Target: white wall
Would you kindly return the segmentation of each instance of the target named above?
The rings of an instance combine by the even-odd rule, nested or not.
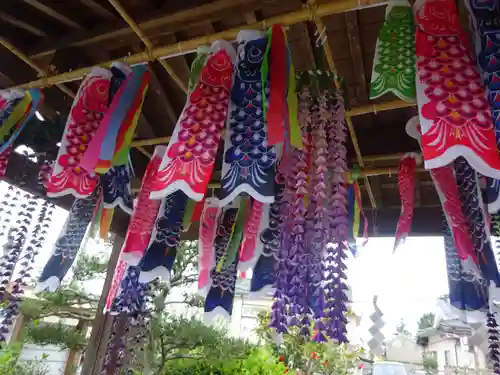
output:
[[[21,352],[20,361],[32,361],[36,360],[41,361],[42,366],[49,370],[49,375],[62,375],[64,372],[65,365],[69,352],[68,350],[62,350],[58,347],[53,345],[42,346],[38,346],[30,344],[25,344]]]
[[[459,340],[445,336],[440,336],[436,335],[429,338],[429,343],[426,351],[436,353],[438,363],[438,367],[440,371],[444,370],[446,366],[455,367],[466,367],[472,369],[485,369],[485,358],[481,351],[476,347],[469,347],[466,342],[460,342]]]

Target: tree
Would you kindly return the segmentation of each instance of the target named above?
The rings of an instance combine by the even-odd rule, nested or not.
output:
[[[151,326],[149,330],[148,351],[146,355],[148,359],[147,364],[154,374],[163,374],[165,369],[178,362],[196,363],[206,361],[216,362],[222,358],[226,361],[239,358],[244,358],[254,346],[243,340],[229,337],[226,331],[209,326],[195,318],[177,317],[164,313],[153,316]]]
[[[198,246],[196,241],[183,241],[179,246],[171,274],[170,283],[155,283],[153,301],[147,321],[147,325],[137,329],[143,331],[130,333],[131,338],[138,333],[145,339],[135,347],[136,357],[128,360],[126,366],[145,373],[162,374],[173,362],[186,361],[193,362],[210,359],[216,360],[220,359],[243,358],[253,348],[247,341],[230,338],[224,330],[207,326],[196,318],[177,317],[169,313],[169,307],[178,304],[188,307],[202,307],[202,298],[184,291],[181,298],[174,299],[168,298],[174,290],[181,290],[197,281]],[[54,293],[43,293],[36,299],[27,299],[21,304],[22,311],[29,322],[24,332],[26,339],[40,345],[53,344],[72,349],[83,350],[87,344],[86,335],[76,328],[59,323],[44,323],[43,318],[54,316],[78,319],[88,323],[93,320],[100,296],[94,294],[84,285],[87,281],[105,277],[107,261],[104,255],[90,256],[83,251],[77,259],[72,278],[66,282]]]
[[[28,323],[24,332],[27,339],[40,345],[51,343],[67,348],[80,350],[86,346],[86,337],[78,328],[56,323],[40,323],[44,318],[56,316],[62,318],[69,318],[81,321],[90,325],[93,320],[100,297],[85,285],[90,281],[98,279],[104,279],[107,271],[108,258],[105,254],[90,255],[82,249],[74,266],[72,278],[62,283],[58,290],[54,292],[45,292],[38,295],[36,299],[24,299],[21,305],[21,310]],[[186,304],[199,307],[200,299],[186,292],[180,300],[172,301],[166,301],[167,297],[174,288],[181,288],[194,283],[197,279],[197,260],[198,250],[196,241],[182,241],[179,247],[177,257],[173,267],[170,283],[159,283],[155,286],[156,294],[155,304],[158,310],[162,310],[172,304]],[[108,247],[113,246],[109,242]]]
[[[406,323],[405,323],[403,319],[401,319],[396,328],[396,334],[401,334],[408,335],[409,337],[410,333],[407,329]]]
[[[418,321],[418,329],[421,330],[422,330],[433,327],[434,326],[435,318],[435,314],[433,313],[426,313],[422,315]]]

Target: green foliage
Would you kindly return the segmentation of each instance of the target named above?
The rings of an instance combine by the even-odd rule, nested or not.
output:
[[[230,362],[224,366],[225,374],[258,375],[283,375],[287,369],[286,365],[273,355],[271,351],[266,348],[257,348],[244,359]],[[287,371],[287,373],[292,375],[294,372]]]
[[[67,349],[81,350],[86,346],[87,340],[84,333],[73,327],[59,323],[39,324],[35,324],[31,323],[26,330],[26,339],[33,343],[41,346],[56,343],[63,349],[69,348]]]
[[[0,352],[0,375],[48,375],[49,373],[48,369],[42,365],[41,361],[26,361],[20,362],[19,357],[21,349],[21,344],[10,344],[2,349],[2,352]]]
[[[101,275],[103,278],[106,272],[108,260],[106,258],[103,254],[95,255],[89,255],[83,252],[78,258],[75,267],[73,271],[73,280],[81,282],[92,280],[97,276]]]
[[[166,367],[162,375],[232,375],[236,374],[241,375],[280,375],[284,374],[286,370],[286,366],[282,363],[268,350],[264,348],[253,349],[244,359],[229,359],[205,360],[194,362],[178,361]],[[295,375],[295,372],[286,372],[291,375]]]
[[[233,358],[244,357],[253,347],[246,341],[229,337],[226,331],[209,326],[194,318],[189,319],[182,317],[171,316],[163,314],[152,317],[149,342],[150,360],[150,365],[152,364],[158,373],[171,366],[172,361],[181,360],[187,361],[191,363],[201,360],[225,358],[228,359]]]
[[[281,345],[277,347],[274,343],[274,335],[272,330],[268,328],[269,320],[269,313],[263,312],[258,315],[259,323],[256,332],[261,342],[266,344],[267,346],[276,348],[275,355],[278,355],[289,368],[298,371],[304,375],[334,375],[347,375],[354,368],[360,352],[356,351],[351,351],[344,345],[331,342],[321,343],[317,343],[300,335],[296,327],[289,328],[289,334],[284,336]]]
[[[438,363],[436,358],[432,355],[425,355],[423,359],[423,366],[427,373],[433,373],[437,372],[438,367]]]
[[[431,328],[434,326],[435,318],[435,314],[433,313],[424,313],[420,318],[418,322],[418,329],[421,330],[429,328]]]

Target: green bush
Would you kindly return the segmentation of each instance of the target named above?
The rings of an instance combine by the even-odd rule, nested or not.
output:
[[[205,361],[173,361],[167,366],[163,375],[254,375],[283,375],[286,369],[285,365],[279,362],[277,358],[272,355],[271,352],[263,348],[259,348],[252,351],[246,358],[215,362]],[[289,374],[295,374],[292,372],[286,372]]]

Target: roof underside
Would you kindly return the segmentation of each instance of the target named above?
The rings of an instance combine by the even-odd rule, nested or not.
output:
[[[49,74],[53,74],[91,65],[143,51],[145,47],[107,0],[1,0],[0,5],[0,34]],[[121,0],[121,4],[132,18],[137,22],[154,45],[167,45],[237,27],[244,29],[244,25],[303,8],[301,0],[222,0],[206,1],[194,0],[172,1],[148,0]],[[377,37],[385,16],[385,5],[333,15],[323,18],[338,73],[345,79],[349,107],[354,108],[373,103],[369,99],[369,82]],[[406,121],[417,113],[414,106],[376,113],[371,113],[352,117],[366,168],[395,167],[402,152],[418,151],[418,145],[404,133]],[[152,77],[136,136],[140,139],[169,136],[187,98],[184,93],[157,61],[149,65]],[[361,185],[364,208],[373,234],[393,235],[400,209],[396,174],[369,177],[377,209],[372,209],[363,181]],[[435,234],[440,232],[440,211],[438,199],[428,173],[418,173],[416,197],[416,211],[412,229],[414,235]],[[315,46],[315,24],[308,22],[290,26],[287,33],[296,70],[301,71],[317,68],[315,61],[322,58]],[[0,87],[7,87],[36,79],[37,72],[5,48],[0,47]],[[65,117],[73,100],[56,87],[45,89],[46,100],[42,112],[47,118]],[[187,84],[190,64],[194,54],[172,57],[167,60],[181,80]],[[133,148],[132,158],[137,175],[141,176],[149,159],[142,153]],[[375,101],[382,104],[397,99],[388,95]],[[350,160],[356,162],[355,154],[349,141],[348,149]],[[79,82],[68,82],[68,87],[76,93]],[[152,153],[152,146],[144,146],[147,152]]]

